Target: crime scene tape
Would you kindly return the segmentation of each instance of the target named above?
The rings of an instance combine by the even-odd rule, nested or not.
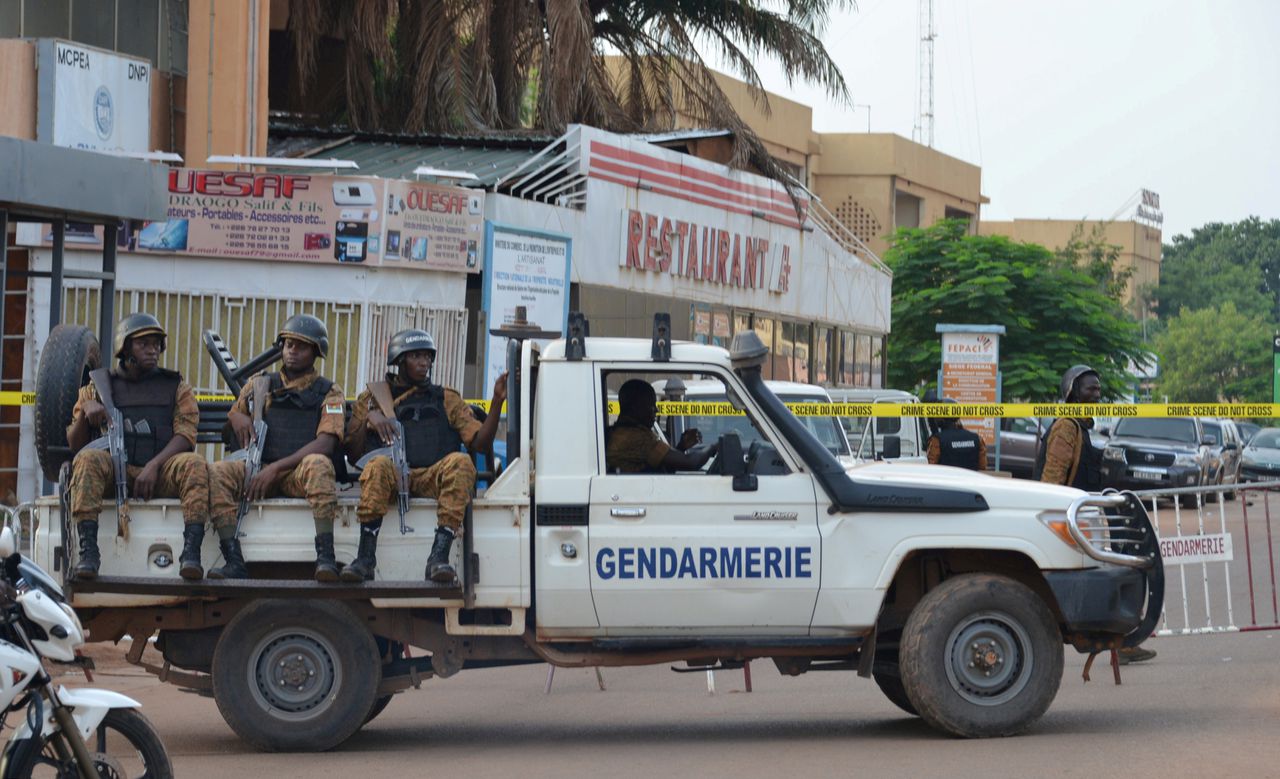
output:
[[[1220,404],[1060,404],[1048,403],[932,404],[799,402],[784,404],[797,416],[876,417],[958,417],[962,418],[1037,417],[1190,417],[1194,416],[1215,417],[1263,418],[1280,417],[1280,404]],[[657,414],[665,416],[739,416],[743,413],[727,402],[659,401]],[[476,405],[488,410],[488,400],[466,400],[468,404]],[[617,401],[609,401],[609,414],[617,414],[619,410]]]
[[[931,404],[802,402],[785,404],[797,416],[880,417],[958,417],[962,418],[1039,417],[1145,417],[1164,418],[1185,417],[1280,418],[1280,404],[1262,403],[1061,404],[1049,403]],[[743,414],[727,402],[659,401],[658,414],[666,416],[738,416]],[[35,393],[30,392],[0,391],[0,406],[29,406],[35,404]],[[232,401],[236,398],[228,394],[196,394],[196,400],[205,402]],[[466,403],[488,410],[489,400],[467,399]],[[619,410],[617,401],[609,401],[609,414],[617,414]]]

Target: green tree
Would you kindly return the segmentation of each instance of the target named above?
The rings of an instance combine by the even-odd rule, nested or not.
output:
[[[940,341],[935,324],[1003,324],[1007,329],[1000,346],[1004,398],[1038,401],[1056,400],[1061,374],[1073,364],[1086,363],[1100,371],[1107,397],[1118,397],[1129,390],[1128,361],[1146,358],[1137,324],[1127,317],[1118,301],[1103,292],[1096,278],[1057,257],[1043,246],[1014,242],[1003,236],[968,236],[966,222],[950,219],[922,229],[901,229],[894,235],[884,259],[893,271],[892,331],[888,350],[889,380],[893,386],[913,387],[934,382],[940,363]]]
[[[359,129],[399,132],[454,132],[469,129],[560,129],[573,121],[619,131],[671,129],[682,113],[707,126],[732,131],[733,165],[750,166],[785,181],[784,173],[732,106],[698,48],[714,50],[748,86],[756,102],[769,110],[756,64],[764,56],[780,63],[788,79],[802,79],[824,86],[837,103],[852,103],[845,80],[819,38],[831,10],[854,5],[850,0],[363,0],[292,0],[288,23],[300,93],[327,92],[333,98],[329,117]],[[620,67],[609,67],[605,54],[619,56]]]
[[[1083,222],[1075,227],[1067,244],[1055,250],[1055,255],[1060,261],[1077,268],[1093,278],[1105,294],[1118,300],[1124,298],[1128,283],[1134,273],[1134,268],[1118,268],[1119,256],[1123,246],[1106,242],[1104,225],[1094,224],[1088,238],[1084,236]]]
[[[1179,234],[1163,247],[1160,281],[1156,296],[1160,318],[1167,321],[1182,311],[1219,307],[1230,301],[1243,314],[1279,314],[1280,297],[1280,220],[1263,221],[1255,216],[1236,223],[1210,223],[1193,230],[1190,235]]]
[[[1156,351],[1161,356],[1160,375],[1156,387],[1158,392],[1180,402],[1265,402],[1270,399],[1272,359],[1271,348],[1271,328],[1265,315],[1242,312],[1229,300],[1220,306],[1193,310],[1186,309],[1168,321],[1165,330],[1156,340]]]

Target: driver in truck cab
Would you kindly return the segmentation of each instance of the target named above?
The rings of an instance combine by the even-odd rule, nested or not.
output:
[[[476,452],[487,450],[495,435],[507,393],[507,373],[502,373],[495,382],[489,412],[481,424],[457,391],[430,382],[436,351],[433,337],[424,330],[410,329],[398,332],[388,342],[386,363],[396,371],[387,373],[385,389],[391,399],[394,416],[402,425],[411,496],[437,499],[437,527],[424,578],[438,582],[452,582],[457,574],[449,561],[452,542],[461,533],[464,516],[476,484],[477,472],[471,458],[461,451],[463,443]],[[396,469],[390,457],[380,455],[372,457],[364,466],[360,476],[361,491],[357,512],[360,528],[357,559],[342,571],[342,581],[361,582],[374,577],[377,539],[386,512],[397,499]],[[372,384],[356,400],[346,434],[348,456],[355,462],[374,447],[367,446],[371,434],[388,446],[396,435],[391,419],[383,414],[375,396],[376,385]]]
[[[614,425],[609,429],[606,450],[606,465],[610,473],[663,473],[698,470],[717,453],[718,445],[700,448],[701,434],[695,427],[684,431],[675,449],[665,443],[653,429],[657,414],[657,393],[650,384],[640,379],[629,379],[620,387],[618,397],[620,414]]]
[[[249,380],[228,414],[228,423],[241,448],[247,448],[254,438],[254,412],[249,403],[258,382],[265,382],[265,401],[260,413],[267,426],[260,471],[246,487],[244,460],[224,460],[210,465],[210,512],[226,565],[209,572],[210,578],[249,578],[236,532],[237,509],[242,496],[254,501],[281,495],[307,499],[313,511],[316,556],[315,581],[338,582],[333,533],[337,504],[335,457],[339,454],[345,421],[345,399],[341,386],[317,373],[316,360],[327,356],[329,341],[326,325],[314,316],[301,314],[288,318],[277,335],[276,343],[281,349],[282,368],[279,372],[259,373]]]
[[[127,487],[129,496],[143,501],[155,497],[179,497],[184,521],[184,549],[180,557],[183,578],[200,578],[200,548],[208,515],[209,475],[206,460],[193,452],[200,412],[191,386],[176,372],[158,367],[160,355],[165,351],[167,334],[155,317],[146,313],[133,313],[118,324],[115,339],[116,368],[109,373],[110,399],[102,398],[93,381],[80,389],[66,436],[73,455],[69,491],[71,514],[79,535],[80,557],[75,569],[76,578],[96,579],[101,560],[97,543],[98,519],[104,495],[112,494],[115,484],[112,458],[108,449],[87,447],[92,437],[104,433],[108,422],[108,403],[120,412],[127,460]]]

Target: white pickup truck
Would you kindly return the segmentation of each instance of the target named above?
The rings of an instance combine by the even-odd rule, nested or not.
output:
[[[176,572],[183,523],[175,501],[134,502],[129,540],[117,539],[110,501],[100,520],[103,560],[98,580],[63,582],[93,641],[133,640],[128,658],[172,683],[213,696],[225,720],[244,740],[266,750],[324,750],[345,741],[401,690],[467,669],[527,663],[563,666],[621,666],[683,662],[694,668],[730,668],[768,657],[784,675],[843,668],[874,679],[892,702],[945,733],[977,738],[1022,732],[1047,710],[1060,684],[1066,643],[1083,652],[1137,644],[1153,630],[1163,598],[1163,573],[1154,534],[1140,502],[1127,494],[1091,495],[1073,489],[994,478],[945,467],[872,463],[845,469],[766,387],[759,370],[768,352],[750,331],[735,337],[733,350],[687,343],[583,337],[584,322],[574,317],[568,338],[547,345],[511,340],[507,468],[475,498],[462,543],[453,545],[460,582],[445,586],[420,579],[435,523],[433,500],[412,500],[407,536],[388,523],[379,548],[377,580],[356,586],[307,581],[313,560],[312,519],[304,501],[283,499],[258,502],[246,519],[243,547],[253,579],[186,582]],[[704,472],[617,474],[606,463],[610,394],[629,378],[718,382],[760,435],[744,452],[735,434],[719,438],[719,455]],[[35,503],[32,553],[38,564],[65,576],[77,557],[56,496]],[[353,497],[343,497],[336,535],[339,561],[353,560],[357,544]],[[208,534],[203,560],[217,559],[213,534]],[[163,662],[143,652],[152,636]]]

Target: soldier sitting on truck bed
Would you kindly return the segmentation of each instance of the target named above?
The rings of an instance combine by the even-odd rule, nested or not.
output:
[[[426,565],[425,578],[439,582],[452,582],[456,574],[449,561],[452,542],[462,530],[462,522],[478,476],[471,459],[459,449],[464,443],[473,451],[485,451],[493,441],[506,397],[506,372],[495,381],[489,413],[482,424],[456,391],[430,382],[436,351],[433,337],[424,330],[410,329],[397,332],[388,342],[386,363],[396,368],[396,373],[387,372],[385,389],[403,429],[406,460],[409,468],[409,494],[438,500],[436,537]],[[343,581],[360,582],[374,577],[377,539],[384,515],[397,498],[396,474],[391,458],[379,454],[366,462],[360,477],[361,491],[357,514],[361,529],[357,559],[342,571]],[[347,430],[347,454],[354,462],[374,447],[368,446],[370,433],[389,446],[396,435],[391,420],[382,413],[375,396],[375,383],[357,398]]]
[[[80,558],[74,573],[80,579],[96,578],[101,558],[97,543],[98,519],[104,495],[113,493],[115,482],[111,453],[105,448],[85,448],[94,433],[105,433],[109,415],[108,403],[120,411],[127,462],[127,488],[129,496],[142,500],[158,497],[180,497],[184,522],[184,548],[180,559],[183,578],[201,577],[200,548],[208,515],[209,477],[206,460],[193,453],[200,413],[192,389],[178,373],[158,367],[159,357],[165,351],[166,333],[153,315],[134,312],[119,324],[114,342],[118,367],[109,374],[110,398],[104,402],[92,382],[80,390],[66,437],[74,454],[69,489],[71,513],[79,534]]]
[[[620,415],[609,432],[606,450],[606,465],[609,473],[665,473],[683,470],[698,470],[716,453],[718,445],[693,450],[701,441],[701,433],[695,428],[690,428],[682,434],[677,446],[672,448],[660,439],[653,429],[657,413],[656,390],[648,383],[639,379],[630,379],[621,386],[618,395]]]
[[[270,384],[261,415],[267,426],[261,469],[246,488],[249,501],[282,495],[307,499],[312,508],[315,527],[316,581],[336,582],[338,578],[333,533],[337,502],[334,458],[339,454],[345,420],[343,390],[315,370],[316,359],[327,357],[329,340],[325,324],[313,316],[299,314],[285,321],[275,343],[281,347],[282,371],[259,374],[249,381],[228,414],[228,422],[241,447],[249,447],[254,435],[249,399],[260,376]],[[248,578],[248,573],[236,534],[237,507],[246,494],[244,461],[225,460],[210,465],[210,515],[227,565],[210,571],[210,578]]]

